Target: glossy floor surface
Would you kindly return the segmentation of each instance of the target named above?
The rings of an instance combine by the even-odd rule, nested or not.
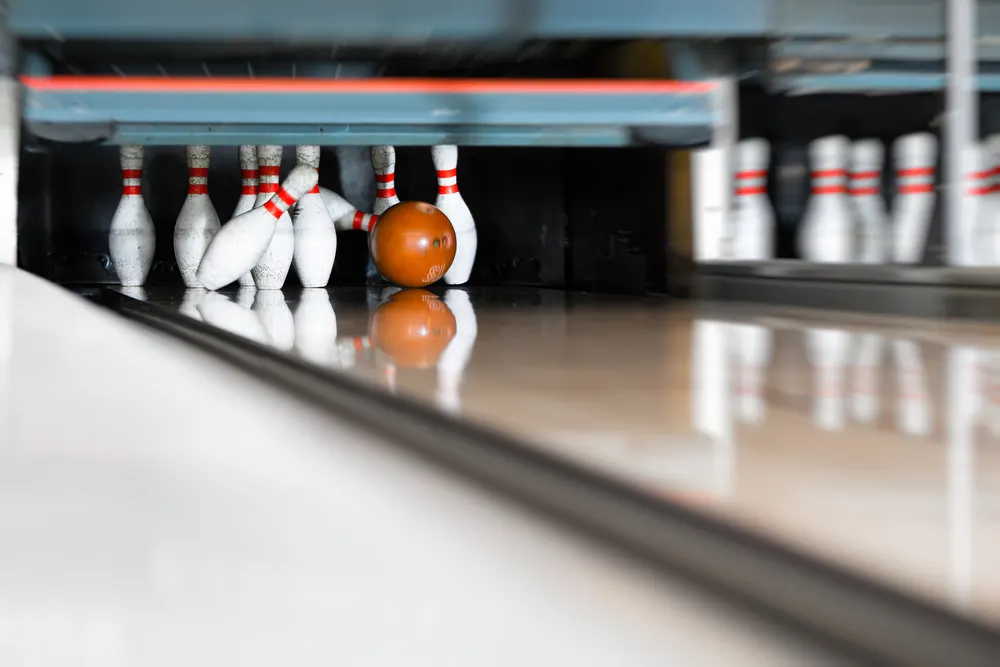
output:
[[[761,531],[799,549],[967,614],[1000,624],[1000,464],[1000,327],[745,307],[727,307],[520,289],[454,289],[434,295],[389,289],[214,294],[148,295],[189,315],[456,414],[528,440],[567,459]]]
[[[828,654],[758,618],[512,504],[190,346],[122,318],[54,285],[0,264],[0,664],[57,666],[384,665],[836,665]],[[246,332],[291,333],[303,354],[331,341],[329,304],[317,314],[264,297],[255,313],[222,298],[203,301],[205,314]],[[359,328],[368,319],[364,305],[355,312]],[[354,327],[347,311],[339,321]]]

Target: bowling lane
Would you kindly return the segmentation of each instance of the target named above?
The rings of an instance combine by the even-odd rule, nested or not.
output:
[[[525,439],[546,450],[659,494],[764,532],[798,548],[995,624],[1000,624],[1000,579],[990,566],[1000,558],[1000,372],[999,327],[762,308],[705,306],[528,289],[449,289],[438,300],[389,289],[287,292],[284,301],[272,293],[157,298],[195,316],[397,393]]]

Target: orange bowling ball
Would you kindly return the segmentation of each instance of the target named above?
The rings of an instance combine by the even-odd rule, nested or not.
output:
[[[381,215],[369,234],[369,248],[373,262],[382,276],[402,287],[424,287],[442,278],[454,261],[456,250],[456,241],[454,229],[448,217],[436,207],[428,203],[416,201],[407,201],[392,206]]]
[[[456,333],[456,320],[451,311],[443,301],[430,292],[420,289],[405,289],[391,296],[387,301],[379,305],[372,317],[370,331],[376,346],[400,368],[425,369],[435,365],[443,351]]]

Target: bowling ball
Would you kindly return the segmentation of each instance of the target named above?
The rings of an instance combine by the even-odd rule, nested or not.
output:
[[[455,233],[449,218],[436,207],[426,202],[402,202],[387,209],[379,218],[369,235],[369,246],[371,257],[382,276],[402,287],[424,287],[443,277],[453,262],[456,251]]]
[[[456,332],[456,320],[451,311],[443,301],[430,292],[420,289],[404,289],[394,294],[386,301],[379,305],[371,319],[370,332],[377,348],[389,356],[396,366],[403,368],[422,369],[433,367]]]

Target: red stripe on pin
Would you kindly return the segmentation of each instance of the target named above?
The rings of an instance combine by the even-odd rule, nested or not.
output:
[[[879,195],[879,187],[865,187],[863,188],[853,188],[850,190],[850,194],[855,196],[864,195]]]
[[[253,185],[244,185],[241,194],[244,195],[254,195],[258,194],[257,186]]]
[[[749,171],[741,171],[736,173],[736,179],[738,180],[755,179],[766,178],[767,174],[767,170],[751,170]]]
[[[291,196],[287,191],[280,187],[277,191],[277,196],[284,202],[289,206],[293,205],[296,201],[296,198]]]
[[[901,169],[897,171],[897,177],[903,177],[928,176],[933,176],[935,171],[933,167],[923,167],[919,168],[915,168]]]
[[[975,196],[978,196],[990,194],[993,190],[992,186],[987,186],[983,187],[977,187],[968,189],[968,194]]]
[[[762,186],[757,186],[755,187],[741,187],[736,189],[736,196],[742,196],[755,195],[766,194],[766,187]]]
[[[439,179],[457,177],[457,168],[447,170],[437,170],[437,176]]]
[[[190,184],[188,194],[205,195],[208,191],[207,184]]]
[[[195,167],[191,167],[188,171],[189,171],[189,177],[194,178],[203,178],[208,176],[208,168]]]
[[[934,186],[931,184],[919,184],[917,185],[905,185],[898,188],[897,192],[901,194],[929,193],[934,191]]]
[[[394,181],[394,172],[390,172],[384,175],[376,174],[376,179],[377,183],[389,183]]]
[[[846,187],[838,185],[832,185],[830,186],[821,186],[812,188],[811,193],[816,195],[835,194],[846,193]]]
[[[259,174],[262,176],[280,176],[280,166],[275,166],[261,165],[259,168]]]
[[[284,211],[276,204],[272,200],[268,200],[264,205],[264,208],[276,219],[280,218]]]
[[[309,194],[320,194],[320,191],[319,186],[317,183],[309,192]]]
[[[363,229],[362,225],[364,217],[364,214],[360,211],[356,211],[352,220],[352,228],[356,230]]]
[[[241,178],[246,179],[257,179],[259,174],[258,170],[241,170]]]
[[[141,195],[141,186],[129,185],[123,186],[123,195]]]
[[[438,192],[439,195],[447,194],[451,194],[458,193],[458,189],[457,184],[452,184],[450,185],[439,185]]]
[[[384,189],[377,189],[377,198],[391,198],[396,196],[396,192],[395,188],[388,188]]]
[[[813,171],[811,175],[813,179],[843,177],[847,175],[846,169],[828,169],[826,170],[821,170]]]
[[[142,174],[142,169],[122,169],[122,177],[126,179],[137,179],[141,178]]]
[[[864,179],[877,179],[881,177],[881,171],[866,171],[864,172],[855,172],[850,174],[850,178],[855,180]]]
[[[261,182],[259,186],[259,191],[263,193],[273,193],[277,192],[279,188],[279,184],[274,182]]]

